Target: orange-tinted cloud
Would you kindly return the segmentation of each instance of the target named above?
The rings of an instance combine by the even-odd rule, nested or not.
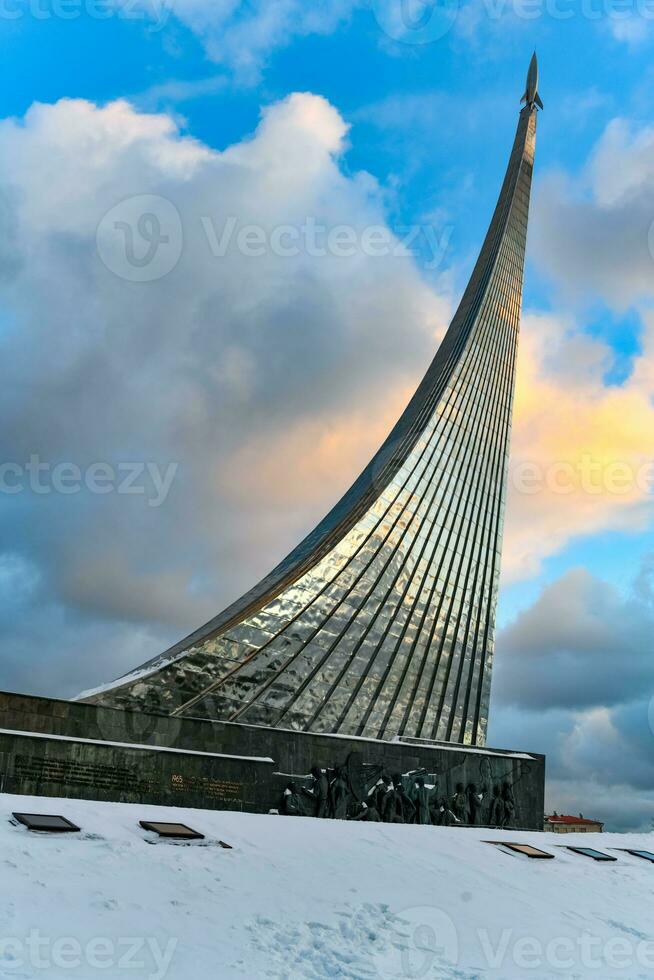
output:
[[[573,325],[553,316],[531,314],[524,317],[518,369],[503,568],[505,581],[537,574],[542,559],[560,550],[574,537],[612,529],[635,532],[646,528],[652,517],[651,485],[654,480],[654,415],[652,375],[646,352],[637,358],[631,376],[621,385],[609,385],[603,378],[613,356],[606,345],[575,330]]]

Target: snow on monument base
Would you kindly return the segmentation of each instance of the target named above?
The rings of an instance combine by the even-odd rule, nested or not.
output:
[[[379,817],[391,823],[418,819],[424,823],[477,825],[543,830],[545,758],[541,755],[410,739],[388,741],[316,734],[233,723],[132,712],[82,703],[0,693],[0,792],[30,795],[266,813],[288,803],[288,786],[292,784],[292,811],[308,816]],[[322,773],[330,789],[321,802],[313,771]],[[406,797],[412,797],[417,813],[411,812]],[[424,782],[425,792],[415,792]]]

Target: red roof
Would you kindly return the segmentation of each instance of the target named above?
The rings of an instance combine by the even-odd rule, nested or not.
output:
[[[601,821],[567,815],[562,815],[548,815],[545,819],[550,822],[557,822],[567,824],[601,824]]]

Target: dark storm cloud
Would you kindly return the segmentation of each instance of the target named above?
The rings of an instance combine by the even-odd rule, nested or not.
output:
[[[603,298],[610,306],[620,309],[652,297],[654,286],[654,127],[638,126],[624,119],[614,119],[607,127],[583,171],[575,179],[563,174],[553,174],[543,179],[535,195],[530,234],[530,248],[539,266],[549,272],[566,294],[587,299]]]
[[[618,829],[648,828],[654,816],[654,658],[652,651],[654,612],[651,589],[652,561],[647,557],[630,593],[624,595],[613,586],[581,570],[572,570],[544,589],[538,600],[499,635],[495,667],[490,739],[495,743],[547,753],[549,807],[565,812],[589,811]]]
[[[502,632],[502,655],[497,666],[498,695],[503,704],[532,708],[547,704],[550,708],[581,709],[629,702],[651,686],[654,679],[654,658],[648,656],[649,639],[654,633],[654,606],[635,594],[625,599],[611,584],[595,579],[586,569],[575,569],[545,588],[538,601]]]

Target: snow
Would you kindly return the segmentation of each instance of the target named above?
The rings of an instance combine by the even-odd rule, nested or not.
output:
[[[406,737],[407,736],[396,736],[390,741],[425,747],[432,746],[444,751],[451,751],[461,753],[475,754],[498,757],[498,755],[503,757],[529,760],[533,760],[537,757],[528,753],[510,750],[493,750],[456,743],[449,743],[426,739]]]
[[[125,685],[145,678],[165,667],[169,667],[189,654],[189,649],[185,648],[177,654],[162,659],[156,658],[149,666],[145,664],[120,677],[97,686],[83,691],[70,699],[74,701],[79,701],[106,693]]]
[[[121,742],[105,740],[100,740],[46,733],[42,733],[22,730],[15,730],[0,728],[0,734],[11,735],[21,737],[70,742],[82,744],[90,744],[132,749],[140,749],[149,751],[216,758],[231,759],[246,761],[274,763],[272,757],[259,757],[239,755],[232,755],[221,753],[182,749],[177,749],[170,747],[151,744],[142,744],[130,742]]]
[[[654,972],[654,864],[613,850],[619,862],[603,865],[567,851],[560,845],[574,843],[600,848],[638,847],[654,850],[654,834],[556,834],[376,824],[0,795],[0,978],[63,980],[125,977],[155,980],[251,980],[255,978],[349,978],[359,980],[390,977],[522,980],[526,978],[651,978]],[[38,835],[10,822],[12,811],[60,813],[82,827],[82,834]],[[160,840],[139,828],[139,820],[183,821],[206,835],[206,840],[183,844]],[[556,860],[538,861],[483,843],[491,839],[526,841],[556,853]],[[231,851],[218,846],[218,839],[233,845]]]

